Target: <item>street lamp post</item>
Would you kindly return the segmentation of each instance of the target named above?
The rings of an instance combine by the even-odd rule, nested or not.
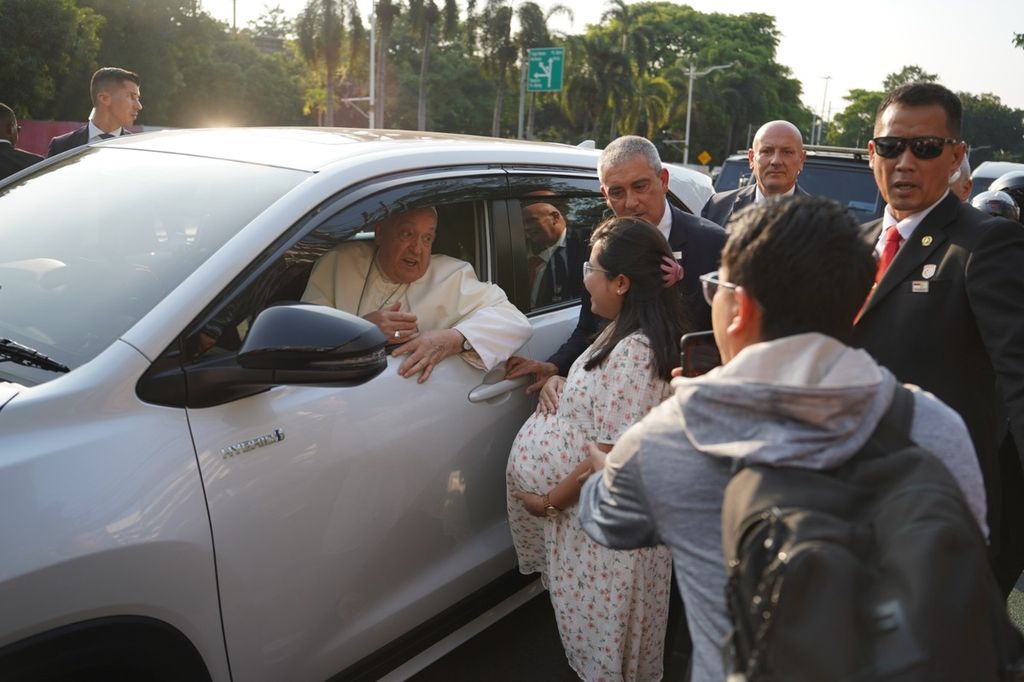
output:
[[[688,159],[690,136],[690,129],[693,91],[693,85],[696,78],[702,77],[716,70],[729,68],[736,65],[736,61],[726,64],[713,66],[701,71],[695,71],[694,62],[690,62],[689,71],[688,102],[687,107],[686,128],[684,142],[684,154],[683,165],[688,164]]]

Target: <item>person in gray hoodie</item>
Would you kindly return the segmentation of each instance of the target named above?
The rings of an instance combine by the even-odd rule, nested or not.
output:
[[[673,380],[674,394],[623,434],[606,458],[603,473],[591,476],[582,489],[578,512],[584,529],[595,541],[612,548],[627,549],[664,544],[670,547],[694,645],[691,682],[719,682],[726,678],[721,647],[731,626],[725,601],[726,572],[721,541],[722,498],[736,461],[818,469],[833,468],[855,455],[891,404],[896,379],[865,352],[846,345],[855,315],[867,296],[876,269],[870,244],[863,240],[858,226],[841,206],[825,198],[799,197],[770,201],[739,213],[723,251],[720,269],[701,278],[712,313],[713,330],[724,364],[699,378]],[[914,398],[911,438],[941,460],[957,481],[982,532],[987,534],[982,478],[968,433],[959,415],[929,393],[911,386]],[[591,448],[592,461],[599,462],[602,455]]]

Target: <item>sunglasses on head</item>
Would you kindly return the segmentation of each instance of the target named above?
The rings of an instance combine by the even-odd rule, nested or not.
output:
[[[942,152],[946,144],[958,144],[959,140],[937,136],[926,136],[909,138],[886,136],[872,138],[875,153],[884,158],[895,158],[901,155],[908,146],[914,156],[920,159],[933,159],[938,157]]]

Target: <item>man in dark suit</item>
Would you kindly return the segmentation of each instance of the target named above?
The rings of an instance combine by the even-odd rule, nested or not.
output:
[[[55,155],[97,140],[106,139],[131,133],[126,129],[133,124],[142,108],[140,88],[141,80],[137,73],[114,67],[105,67],[98,70],[93,74],[90,85],[90,93],[93,104],[93,111],[87,124],[74,131],[53,138],[50,142],[47,157]]]
[[[5,104],[0,103],[0,180],[5,178],[29,166],[42,160],[41,156],[16,148],[17,139],[20,128],[14,111]]]
[[[902,381],[921,385],[955,409],[968,426],[985,481],[993,565],[1004,591],[1009,592],[1021,572],[1024,558],[1008,549],[1007,539],[1024,531],[1020,509],[1006,517],[1006,505],[1023,499],[1019,460],[1000,463],[995,436],[1000,426],[994,405],[1006,406],[1012,435],[1018,444],[1024,444],[1024,232],[1017,223],[977,211],[949,191],[949,180],[960,166],[966,145],[960,141],[962,110],[958,97],[938,84],[916,83],[899,87],[884,98],[876,117],[873,139],[868,142],[869,157],[879,189],[887,204],[883,218],[864,226],[879,255],[879,277],[855,325],[853,343],[866,349]]]
[[[777,120],[766,123],[760,127],[755,135],[752,146],[748,151],[748,160],[755,182],[739,189],[720,192],[709,198],[702,211],[701,216],[724,227],[730,216],[747,206],[759,203],[770,197],[807,194],[796,184],[806,158],[799,129],[789,121]]]
[[[532,252],[528,261],[531,309],[580,297],[583,290],[582,281],[582,262],[586,260],[589,247],[586,243],[590,230],[568,230],[563,213],[554,202],[558,200],[545,197],[523,206],[523,212],[525,233]]]
[[[625,136],[615,140],[602,151],[598,166],[602,192],[610,209],[618,217],[637,217],[645,220],[665,235],[682,270],[683,276],[679,283],[694,331],[710,329],[710,309],[702,296],[699,276],[716,269],[726,235],[720,226],[670,206],[667,200],[668,172],[662,165],[656,147],[647,139],[637,136]],[[591,311],[589,295],[584,288],[579,321],[572,335],[552,357],[545,361],[514,357],[509,360],[506,379],[532,374],[535,380],[527,389],[527,393],[535,393],[554,374],[566,375],[573,362],[589,346],[595,334],[608,322],[598,317]]]

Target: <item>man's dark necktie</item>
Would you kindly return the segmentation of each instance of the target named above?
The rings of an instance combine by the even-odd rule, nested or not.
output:
[[[111,139],[115,137],[115,135],[111,133],[101,133],[98,137],[101,139]]]

